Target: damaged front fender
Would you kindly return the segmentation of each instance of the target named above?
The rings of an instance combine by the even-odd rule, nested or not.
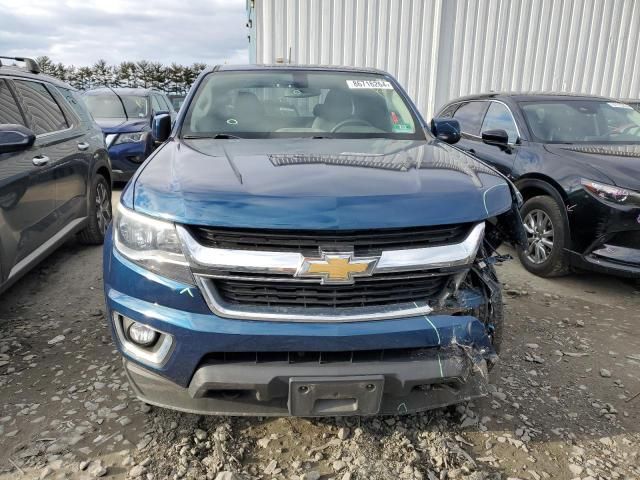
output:
[[[527,244],[527,240],[520,211],[523,201],[523,197],[514,185],[508,181],[511,192],[512,201],[511,208],[505,212],[488,220],[485,232],[485,240],[494,251],[503,243],[507,243],[515,247],[525,248]]]

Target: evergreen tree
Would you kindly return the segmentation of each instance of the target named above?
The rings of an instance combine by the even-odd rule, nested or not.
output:
[[[131,87],[156,88],[167,93],[178,94],[186,94],[190,87],[202,70],[206,68],[205,63],[195,63],[189,66],[184,66],[174,62],[168,67],[160,63],[143,60],[136,62],[125,61],[116,66],[110,65],[102,58],[92,66],[76,67],[72,65],[68,66],[61,63],[54,63],[47,55],[36,58],[42,73],[53,76],[69,83],[75,88],[82,90],[104,86],[115,87]]]
[[[98,86],[111,86],[113,78],[113,68],[107,64],[104,59],[101,59],[93,65],[92,70],[92,81],[93,85]]]

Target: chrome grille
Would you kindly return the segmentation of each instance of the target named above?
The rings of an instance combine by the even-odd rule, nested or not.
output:
[[[320,232],[285,230],[232,229],[215,227],[176,226],[177,231],[197,284],[213,313],[223,318],[291,322],[355,322],[429,315],[443,298],[444,290],[470,268],[484,236],[485,223],[475,223],[421,228]],[[348,267],[343,270],[339,262],[330,264],[339,253],[345,255],[351,266],[369,254],[376,259],[369,274],[350,276]],[[310,275],[305,277],[304,267],[311,261],[321,266],[315,273],[326,273],[327,277]],[[331,282],[326,279],[335,272],[336,276]]]

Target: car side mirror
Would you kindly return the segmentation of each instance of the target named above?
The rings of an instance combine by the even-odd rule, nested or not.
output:
[[[510,150],[509,140],[508,135],[506,131],[501,129],[495,129],[493,130],[489,130],[482,132],[482,140],[485,144],[492,145],[496,146],[504,150]]]
[[[461,138],[461,131],[459,123],[457,120],[450,118],[433,118],[431,122],[431,131],[436,138],[449,144],[456,144]]]
[[[18,152],[27,149],[33,145],[36,137],[33,131],[24,126],[16,124],[2,124],[0,127],[0,153]]]
[[[171,132],[171,128],[172,124],[171,117],[168,113],[159,113],[154,116],[152,122],[152,136],[155,142],[160,143],[166,141],[169,137]]]

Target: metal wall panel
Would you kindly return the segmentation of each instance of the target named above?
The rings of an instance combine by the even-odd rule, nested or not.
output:
[[[555,91],[587,93],[622,98],[640,98],[640,1],[636,0],[254,0],[248,2],[255,29],[251,44],[251,57],[259,63],[288,62],[306,64],[325,64],[375,67],[391,72],[405,87],[428,119],[447,100],[463,95],[489,91]]]

